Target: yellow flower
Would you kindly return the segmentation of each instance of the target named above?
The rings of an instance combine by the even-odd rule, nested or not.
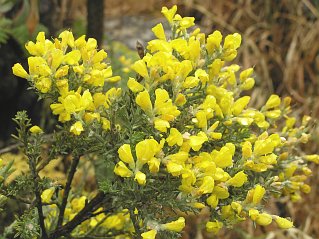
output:
[[[46,77],[40,77],[35,83],[35,87],[42,93],[48,93],[51,88],[52,82],[50,78]]]
[[[232,107],[232,111],[235,116],[238,116],[248,104],[250,100],[250,97],[248,96],[244,96],[242,97],[235,101],[235,102]]]
[[[182,171],[184,168],[181,164],[173,162],[174,161],[168,161],[167,166],[166,164],[167,171],[173,175],[174,176],[179,176],[182,172]]]
[[[145,90],[145,91],[139,93],[136,98],[136,102],[148,116],[151,116],[152,114],[152,105],[148,91]]]
[[[153,229],[147,232],[145,232],[141,234],[142,238],[143,239],[155,239],[157,232],[155,229]]]
[[[161,132],[167,132],[167,128],[170,128],[170,125],[168,121],[166,120],[164,120],[157,118],[154,121],[154,125],[155,129],[159,130]]]
[[[203,179],[202,183],[198,189],[198,194],[200,195],[209,193],[213,193],[212,192],[214,188],[214,179],[210,176],[205,176]]]
[[[78,50],[74,50],[68,53],[64,56],[64,62],[69,65],[74,65],[78,64],[79,60],[80,62],[81,56],[81,52]]]
[[[149,78],[148,70],[144,61],[143,60],[139,60],[135,62],[131,67],[131,68],[144,78]]]
[[[175,221],[173,221],[162,225],[162,227],[164,230],[168,230],[176,232],[181,232],[185,226],[185,219],[184,217],[180,217]]]
[[[131,148],[129,144],[123,144],[118,150],[118,154],[120,159],[124,162],[129,164],[131,168],[133,168],[135,167],[135,163],[131,152]]]
[[[271,109],[279,106],[281,102],[281,100],[278,95],[274,95],[274,94],[270,96],[266,103],[264,107],[266,110],[269,109]]]
[[[83,130],[84,132],[83,126],[81,122],[82,121],[78,121],[72,125],[70,129],[71,130],[69,131],[75,135],[80,135]]]
[[[256,219],[256,223],[262,226],[266,226],[270,224],[272,221],[272,216],[266,213],[261,213],[261,215],[260,213]]]
[[[217,234],[223,226],[223,223],[216,220],[213,222],[210,221],[206,223],[206,230],[209,232],[214,232],[212,233]]]
[[[19,77],[26,79],[29,77],[28,73],[26,72],[20,63],[16,63],[12,68],[13,74]]]
[[[213,34],[208,35],[207,39],[206,48],[209,55],[213,54],[214,51],[220,47],[220,44],[222,40],[222,35],[220,31],[217,30],[212,33]],[[213,63],[214,64],[215,60]]]
[[[196,135],[192,136],[189,137],[189,144],[194,151],[199,151],[202,146],[204,143],[204,142],[208,141],[208,137],[207,136],[204,132],[200,132]]]
[[[32,134],[38,134],[43,133],[43,131],[39,126],[35,125],[36,126],[32,126],[29,130]]]
[[[253,88],[255,84],[255,80],[252,78],[248,78],[243,82],[242,83],[240,86],[240,89],[243,90],[249,90]]]
[[[41,199],[42,203],[50,203],[51,201],[51,199],[55,191],[55,189],[56,188],[52,187],[48,189],[46,189],[44,190],[41,195]]]
[[[230,147],[225,146],[221,148],[219,152],[217,151],[213,151],[212,154],[213,157],[217,167],[223,168],[228,167],[233,165],[232,156],[232,151],[228,148]]]
[[[134,79],[135,78],[129,77],[127,84],[128,87],[132,92],[136,93],[142,91],[144,88],[145,87]]]
[[[277,216],[276,215],[274,219],[276,223],[280,228],[284,229],[288,229],[293,227],[294,225],[292,224],[294,223],[289,220],[288,219]]]
[[[175,128],[171,128],[170,130],[170,134],[167,138],[166,140],[169,146],[172,146],[176,144],[179,146],[181,146],[183,143],[183,137],[181,133]]]
[[[240,81],[243,82],[249,77],[253,74],[254,70],[253,68],[249,68],[245,70],[240,73]]]
[[[258,184],[254,189],[253,193],[252,202],[255,204],[259,204],[266,192],[265,188]]]
[[[236,187],[242,187],[244,183],[246,183],[248,179],[246,174],[242,171],[241,171],[237,173],[234,176],[226,182],[226,184]]]
[[[170,9],[169,9],[166,7],[162,7],[161,13],[162,11],[162,13],[166,18],[171,25],[173,23],[173,19],[175,14],[177,10],[177,6],[175,5]]]
[[[149,169],[149,170],[151,173],[155,173],[159,172],[160,162],[162,162],[158,159],[154,157],[152,158],[148,161]]]
[[[216,194],[213,194],[206,199],[207,204],[213,208],[216,208],[218,204],[219,200]]]
[[[165,40],[166,42],[166,38],[163,26],[160,22],[159,24],[157,24],[154,28],[153,26],[152,30],[156,37],[162,40]]]
[[[116,165],[114,169],[114,173],[122,177],[131,177],[133,176],[133,172],[129,169],[127,167],[122,161],[119,161]]]
[[[250,158],[252,155],[252,145],[249,141],[245,141],[242,146],[242,156],[245,158]]]
[[[71,204],[72,209],[77,212],[81,211],[85,206],[87,199],[87,197],[85,196],[81,196],[80,198],[76,198],[72,199]]]
[[[110,130],[111,126],[111,124],[109,120],[103,117],[101,117],[102,127],[103,129],[107,131],[108,130]]]
[[[135,180],[141,185],[145,185],[146,183],[146,175],[140,171],[139,171],[135,173],[135,177],[134,180]]]
[[[30,75],[38,75],[46,77],[50,75],[51,74],[51,70],[46,61],[41,57],[29,57],[28,59],[29,71]]]

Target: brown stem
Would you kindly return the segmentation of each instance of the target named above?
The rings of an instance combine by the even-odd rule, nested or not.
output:
[[[71,185],[79,162],[80,157],[77,157],[73,159],[68,176],[66,184],[64,190],[63,195],[62,202],[59,208],[59,214],[56,228],[58,228],[62,225],[64,216],[65,209],[67,204],[68,197],[71,189]]]
[[[72,231],[73,230],[84,221],[92,217],[93,216],[93,212],[97,210],[103,203],[105,198],[105,194],[104,192],[100,192],[88,203],[87,203],[85,207],[70,221],[64,225],[59,227],[50,235],[49,235],[48,239],[56,239],[62,236],[64,236],[69,235]]]

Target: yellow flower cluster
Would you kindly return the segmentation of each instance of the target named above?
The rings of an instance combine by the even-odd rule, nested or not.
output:
[[[243,91],[251,89],[254,85],[253,67],[240,71],[240,66],[228,63],[236,57],[241,41],[241,35],[236,33],[223,37],[219,30],[206,37],[198,28],[191,33],[186,30],[195,24],[193,18],[183,18],[176,14],[176,6],[170,9],[163,7],[162,12],[172,27],[172,34],[170,38],[165,34],[162,24],[156,25],[152,30],[157,38],[148,43],[145,56],[130,67],[140,76],[128,79],[127,86],[135,96],[136,106],[141,108],[148,120],[149,127],[159,132],[159,137],[143,140],[135,143],[136,161],[131,155],[131,145],[125,144],[121,146],[118,152],[120,160],[114,170],[115,174],[125,178],[133,177],[142,186],[146,188],[148,179],[161,180],[159,174],[164,171],[180,181],[180,196],[193,198],[192,206],[196,208],[210,207],[215,213],[206,225],[207,231],[216,233],[224,226],[229,226],[248,218],[260,225],[265,226],[275,221],[280,228],[286,229],[294,226],[290,220],[263,212],[262,199],[270,194],[270,189],[277,189],[284,195],[290,195],[294,199],[300,199],[300,192],[309,192],[310,188],[304,181],[311,172],[303,163],[294,156],[295,152],[286,152],[290,145],[306,142],[308,137],[306,124],[297,129],[293,127],[295,119],[289,117],[291,100],[288,96],[282,101],[278,95],[272,95],[260,110],[248,107],[250,97],[243,95]],[[155,226],[151,230],[141,234],[143,238],[155,238],[157,231]],[[305,160],[318,162],[319,155],[306,155]],[[281,130],[277,123],[284,120],[288,121]],[[264,175],[266,171],[272,172],[273,176],[269,178]],[[149,170],[142,169],[148,163]],[[297,169],[301,170],[295,176],[294,173]],[[260,182],[257,178],[264,178]]]
[[[104,87],[105,83],[117,82],[121,78],[118,76],[112,76],[112,68],[104,62],[108,54],[103,50],[97,50],[97,41],[91,37],[86,41],[84,35],[75,40],[73,34],[69,31],[64,31],[55,39],[51,41],[45,38],[44,32],[40,32],[37,37],[35,42],[30,41],[26,45],[26,49],[32,56],[28,58],[29,73],[24,69],[21,64],[17,63],[12,68],[15,75],[26,79],[30,82],[31,86],[37,90],[41,97],[51,98],[53,102],[50,106],[53,114],[58,115],[61,122],[71,122],[70,131],[75,135],[79,135],[84,131],[85,125],[95,120],[100,123],[104,130],[110,130],[110,122],[107,117],[106,109],[108,109],[113,100],[117,98],[121,93],[121,89],[111,88],[105,93]]]
[[[308,193],[311,187],[304,182],[311,173],[306,161],[319,163],[319,155],[300,155],[299,145],[308,141],[309,119],[306,115],[299,126],[295,118],[290,116],[290,97],[282,98],[273,94],[259,110],[250,106],[250,97],[244,93],[254,87],[253,68],[244,69],[230,62],[236,57],[242,39],[238,32],[224,37],[218,30],[207,36],[197,28],[190,33],[188,29],[194,25],[194,18],[177,15],[177,6],[170,8],[163,7],[162,12],[171,26],[171,36],[166,35],[162,24],[157,24],[152,30],[157,39],[149,41],[143,58],[134,62],[131,67],[137,77],[127,77],[123,90],[104,84],[118,81],[120,77],[112,77],[112,68],[103,62],[107,55],[104,50],[97,51],[96,40],[83,37],[75,39],[70,31],[63,31],[57,40],[46,40],[43,33],[39,33],[35,43],[31,41],[25,46],[32,56],[28,59],[29,73],[19,64],[14,64],[13,74],[27,79],[42,97],[52,98],[51,110],[68,129],[73,135],[81,135],[96,121],[102,130],[110,130],[112,137],[112,149],[99,149],[97,155],[107,155],[108,164],[114,173],[108,183],[108,190],[128,192],[125,196],[120,193],[113,198],[116,203],[121,202],[131,205],[120,205],[116,213],[106,215],[102,213],[82,223],[77,233],[82,234],[98,225],[109,231],[115,230],[129,232],[117,238],[134,238],[138,232],[143,239],[155,239],[158,234],[182,232],[186,220],[178,215],[167,216],[157,212],[150,216],[150,209],[167,209],[171,203],[161,204],[162,200],[169,200],[181,206],[177,208],[170,208],[172,212],[186,213],[206,207],[212,212],[206,223],[207,232],[217,233],[221,229],[249,219],[264,227],[274,222],[281,228],[287,229],[294,226],[290,220],[265,212],[263,203],[274,191],[278,197],[287,195],[293,200],[299,200],[302,192]],[[85,205],[86,196],[71,199],[65,214],[65,221],[71,220]],[[42,192],[42,202],[50,204],[46,218],[48,226],[56,215],[56,206],[51,200],[54,189],[50,188]],[[43,131],[35,127],[30,129],[34,135]],[[99,134],[97,141],[109,146]],[[167,193],[166,188],[159,189],[162,185],[173,192]],[[132,219],[132,208],[136,210]],[[109,111],[116,104],[115,110]]]

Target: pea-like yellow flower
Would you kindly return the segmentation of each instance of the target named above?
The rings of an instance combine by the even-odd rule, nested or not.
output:
[[[75,135],[80,135],[82,131],[83,133],[84,129],[81,121],[78,121],[74,123],[70,128],[70,132],[74,134]]]
[[[212,222],[212,221],[207,222],[206,225],[206,230],[209,232],[214,232],[212,233],[216,234],[221,230],[219,229],[223,228],[223,223],[219,221],[215,220],[215,221]]]
[[[184,217],[180,217],[175,221],[174,221],[164,224],[162,224],[162,228],[166,230],[168,230],[176,232],[181,232],[185,226],[185,219]]]
[[[51,199],[55,191],[55,188],[53,187],[46,189],[42,192],[41,197],[41,201],[44,203],[50,203],[51,201]]]
[[[281,102],[281,100],[279,96],[278,95],[274,95],[274,94],[270,96],[266,103],[264,107],[266,110],[274,108],[279,106]]]
[[[231,186],[238,187],[242,187],[244,183],[246,183],[248,180],[247,174],[244,173],[244,171],[239,171],[241,172],[236,173],[232,178],[227,181],[226,180],[226,184]]]
[[[155,229],[152,229],[152,230],[145,232],[141,234],[142,238],[143,239],[155,239],[157,232]]]
[[[161,23],[157,24],[156,26],[152,28],[152,32],[154,33],[156,37],[162,40],[165,40],[166,42],[166,38],[163,26]]]
[[[293,227],[294,226],[292,221],[288,220],[288,219],[277,216],[274,216],[274,219],[276,223],[280,228],[284,229],[288,229]]]
[[[29,75],[25,70],[20,63],[16,63],[12,68],[13,74],[19,77],[26,79],[30,76]]]
[[[170,9],[169,9],[166,7],[162,7],[162,11],[161,9],[162,14],[166,17],[167,21],[171,24],[173,23],[173,19],[175,14],[177,10],[177,6],[175,5]]]
[[[38,134],[43,133],[43,131],[39,126],[35,125],[36,126],[32,126],[29,130],[32,134]]]
[[[135,78],[129,77],[127,84],[128,87],[132,92],[136,93],[142,91],[144,88],[145,87],[134,79]]]

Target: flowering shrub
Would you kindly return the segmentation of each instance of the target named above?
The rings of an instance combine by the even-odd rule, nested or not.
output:
[[[231,64],[241,43],[241,36],[236,33],[224,37],[218,30],[207,36],[197,28],[190,33],[188,29],[194,25],[194,18],[177,15],[175,6],[170,9],[163,7],[162,12],[171,26],[170,36],[164,32],[162,24],[157,24],[152,30],[157,38],[148,43],[143,57],[132,64],[131,69],[136,72],[136,78],[112,76],[112,67],[105,63],[108,54],[103,50],[98,50],[95,39],[85,40],[85,36],[75,39],[70,31],[63,31],[56,40],[45,39],[44,33],[39,33],[35,42],[26,43],[26,48],[32,56],[28,58],[29,72],[18,63],[13,66],[14,74],[28,80],[31,88],[37,92],[40,98],[48,100],[53,114],[57,116],[59,122],[52,137],[46,137],[40,127],[32,125],[24,112],[19,112],[15,120],[18,125],[18,137],[29,164],[30,173],[19,177],[15,185],[6,185],[5,180],[10,170],[9,164],[0,170],[3,197],[21,198],[19,186],[28,185],[22,193],[31,203],[26,212],[13,223],[13,231],[22,238],[58,238],[70,235],[74,238],[90,238],[96,236],[107,238],[141,238],[145,239],[162,238],[178,238],[185,225],[185,215],[209,208],[210,216],[206,223],[206,230],[215,234],[223,227],[228,228],[244,220],[250,220],[265,227],[273,222],[284,229],[293,227],[292,220],[268,213],[264,208],[264,201],[271,196],[288,197],[294,201],[300,199],[302,194],[311,191],[305,181],[312,171],[306,166],[308,161],[319,162],[319,155],[303,155],[299,145],[307,142],[310,117],[304,116],[301,124],[296,124],[296,118],[290,116],[291,110],[289,96],[283,99],[273,94],[261,109],[249,107],[250,97],[244,93],[254,87],[253,68],[242,70],[239,65]],[[80,161],[93,159],[102,161],[102,176],[98,177],[99,189],[94,193],[80,193],[70,184]],[[54,178],[40,178],[39,173],[50,161],[62,155],[73,156],[65,184],[58,184]]]

